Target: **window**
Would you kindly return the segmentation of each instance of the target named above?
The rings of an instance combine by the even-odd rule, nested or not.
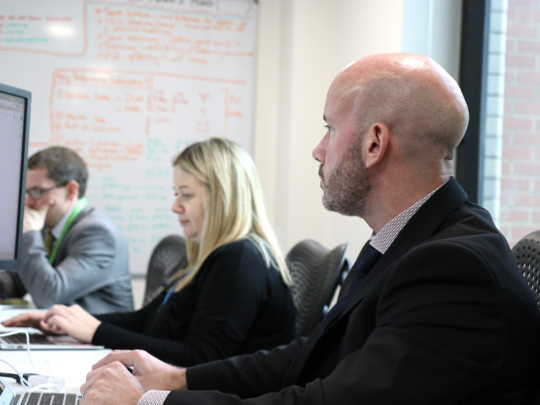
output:
[[[463,22],[461,84],[471,111],[471,125],[464,141],[458,149],[457,178],[465,187],[471,198],[489,210],[498,226],[512,245],[529,232],[540,229],[540,25],[540,11],[535,0],[463,0]]]

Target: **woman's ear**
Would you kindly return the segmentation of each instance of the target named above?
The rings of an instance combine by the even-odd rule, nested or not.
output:
[[[377,165],[384,159],[387,149],[389,141],[389,135],[388,128],[383,123],[374,123],[365,135],[363,142],[363,157],[366,168],[371,168]]]

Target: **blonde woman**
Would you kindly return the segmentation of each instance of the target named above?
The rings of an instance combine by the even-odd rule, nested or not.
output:
[[[5,326],[33,325],[49,332],[66,333],[83,342],[89,342],[115,349],[143,349],[161,359],[175,364],[187,366],[288,343],[294,336],[294,305],[287,285],[292,282],[266,215],[256,169],[249,154],[232,141],[218,138],[193,144],[180,153],[173,163],[173,186],[176,198],[172,206],[186,237],[188,258],[188,265],[174,276],[169,288],[142,309],[134,312],[104,314],[93,316],[77,306],[53,306],[47,312],[23,314],[4,322]]]

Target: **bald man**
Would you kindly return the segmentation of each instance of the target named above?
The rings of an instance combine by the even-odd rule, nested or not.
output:
[[[328,210],[363,218],[373,230],[373,236],[352,268],[337,304],[307,339],[297,339],[285,347],[184,369],[167,365],[140,351],[112,353],[96,365],[81,388],[85,396],[81,404],[198,404],[250,404],[254,405],[287,404],[389,405],[394,404],[531,404],[540,383],[540,314],[531,292],[517,268],[506,240],[494,225],[488,212],[468,201],[465,192],[452,177],[454,152],[465,132],[469,117],[466,103],[456,82],[434,61],[421,55],[396,53],[368,56],[351,64],[338,74],[329,89],[323,113],[328,131],[312,153],[319,163],[323,203]],[[134,367],[131,375],[123,364]]]

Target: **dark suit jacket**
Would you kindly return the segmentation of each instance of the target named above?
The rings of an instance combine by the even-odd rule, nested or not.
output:
[[[335,404],[339,405],[442,404],[530,404],[540,381],[540,313],[530,291],[516,265],[506,240],[496,229],[487,211],[466,201],[466,194],[452,178],[433,195],[411,219],[359,288],[342,315],[326,331],[319,326],[307,340],[296,340],[284,347],[187,369],[188,392],[172,391],[165,404]]]

